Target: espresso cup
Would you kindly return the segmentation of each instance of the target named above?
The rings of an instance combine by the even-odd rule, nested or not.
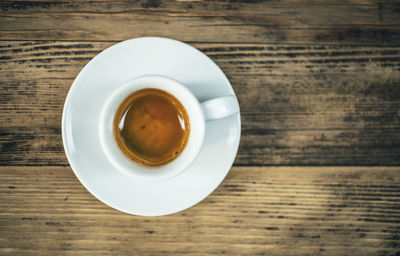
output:
[[[107,158],[117,170],[134,177],[148,181],[158,181],[170,178],[186,170],[194,161],[198,155],[202,146],[205,134],[205,121],[223,118],[238,113],[239,109],[238,101],[234,95],[216,98],[200,103],[194,95],[184,86],[178,82],[168,77],[157,75],[147,75],[132,79],[118,86],[106,100],[101,110],[99,126],[99,133],[101,146]],[[154,167],[142,165],[128,158],[119,147],[113,133],[113,122],[117,111],[122,102],[130,95],[135,92],[144,89],[158,89],[167,92],[175,97],[184,107],[189,118],[190,128],[190,132],[186,146],[177,158],[166,164]]]

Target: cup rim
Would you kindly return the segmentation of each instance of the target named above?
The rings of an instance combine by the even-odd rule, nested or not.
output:
[[[205,118],[200,103],[190,90],[174,79],[165,76],[152,74],[133,78],[117,86],[108,97],[100,112],[99,127],[100,144],[105,155],[115,168],[119,171],[127,175],[146,181],[162,181],[173,177],[187,170],[197,157],[203,143],[205,132]],[[157,166],[146,166],[136,163],[125,155],[120,149],[113,134],[113,122],[116,111],[122,102],[131,94],[142,89],[153,88],[163,90],[171,94],[181,102],[189,116],[190,130],[189,138],[186,146],[178,157],[165,165]]]

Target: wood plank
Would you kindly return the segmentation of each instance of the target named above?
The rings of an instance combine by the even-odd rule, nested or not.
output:
[[[0,167],[0,254],[7,255],[110,255],[157,255],[174,254],[195,255],[216,254],[239,255],[336,255],[394,255],[399,252],[400,214],[400,167],[234,167],[220,187],[199,204],[183,212],[163,217],[139,217],[121,213],[106,206],[89,194],[78,181],[69,167]]]
[[[240,102],[242,118],[242,139],[235,165],[400,165],[400,47],[344,46],[310,46],[239,44],[193,43],[197,47],[213,59],[226,73],[232,84]],[[100,51],[112,44],[111,42],[5,41],[0,43],[0,134],[0,165],[68,165],[62,146],[60,127],[63,103],[74,78],[85,64]]]
[[[185,41],[230,42],[317,44],[351,44],[364,45],[371,44],[400,45],[400,1],[356,0],[349,1],[293,0],[253,1],[186,1],[164,1],[160,0],[118,1],[105,0],[107,1],[0,1],[0,40],[107,40],[116,41],[142,36],[156,35],[170,37]]]
[[[194,45],[214,59],[229,77],[240,102],[242,118],[242,139],[235,165],[400,165],[400,72],[400,48],[344,46],[306,46],[196,43]],[[112,44],[108,42],[54,42],[29,41],[25,42],[2,42],[0,50],[0,75],[1,95],[0,120],[1,126],[0,165],[68,165],[62,146],[60,125],[63,104],[71,83],[82,67],[97,53]]]

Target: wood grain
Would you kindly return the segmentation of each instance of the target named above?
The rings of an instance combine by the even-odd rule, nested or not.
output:
[[[239,99],[242,117],[242,137],[239,152],[235,164],[243,166],[256,165],[400,165],[400,47],[356,46],[323,46],[246,44],[192,43],[216,62],[228,76]],[[112,42],[4,41],[0,43],[0,99],[2,103],[0,107],[0,165],[68,165],[62,146],[60,126],[63,104],[72,81],[86,63],[100,51],[113,44]]]
[[[163,217],[139,217],[121,213],[106,206],[89,194],[78,181],[69,167],[0,167],[0,254],[5,255],[164,255],[203,255],[207,254],[252,255],[398,255],[400,251],[399,237],[400,231],[400,167],[234,167],[220,187],[200,204],[183,212]]]
[[[400,0],[341,0],[333,1],[311,0],[179,0],[175,1],[159,0],[110,0],[0,1],[0,255],[235,255],[400,256]],[[79,183],[69,166],[63,150],[60,131],[63,103],[74,78],[88,61],[101,51],[119,41],[142,36],[166,36],[190,43],[212,58],[228,76],[238,97],[241,108],[242,132],[240,148],[233,167],[225,180],[210,196],[194,207],[179,213],[162,217],[138,217],[116,211],[98,201]]]
[[[249,1],[227,1],[223,0],[209,1],[169,1],[153,0],[131,1],[108,1],[0,1],[0,39],[5,40],[87,40],[118,41],[136,37],[154,35],[170,37],[185,41],[208,42],[235,42],[315,44],[400,45],[400,1],[361,0],[343,1],[299,0]]]

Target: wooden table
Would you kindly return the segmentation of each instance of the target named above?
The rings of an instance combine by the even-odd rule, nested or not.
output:
[[[167,1],[155,0],[133,1],[89,1],[64,0],[59,2],[31,1],[1,1],[0,32],[0,153],[0,255],[203,255],[207,254],[250,255],[400,255],[400,1],[372,0],[327,1],[317,0],[226,1]],[[213,59],[228,76],[239,99],[242,117],[242,136],[239,151],[233,167],[225,180],[208,198],[188,210],[166,217],[136,217],[116,211],[97,200],[80,184],[69,165],[63,150],[61,135],[61,118],[64,100],[74,78],[88,61],[105,48],[119,41],[142,36],[164,36],[184,41],[196,47]]]

